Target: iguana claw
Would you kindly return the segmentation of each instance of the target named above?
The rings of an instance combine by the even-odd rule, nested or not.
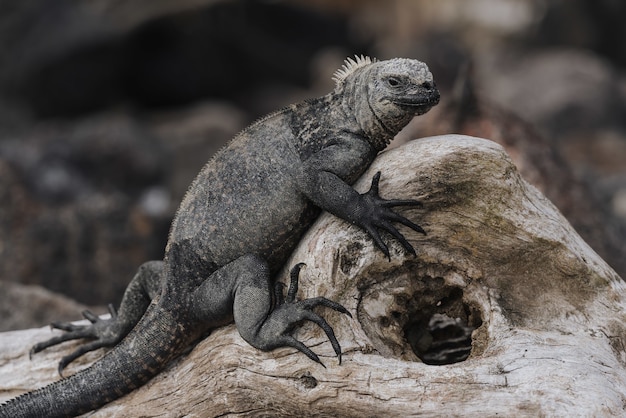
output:
[[[368,192],[361,195],[363,199],[364,204],[367,208],[355,222],[365,230],[371,237],[388,259],[390,259],[390,253],[388,247],[383,241],[379,231],[381,229],[389,233],[411,254],[416,255],[415,249],[397,229],[391,222],[397,222],[425,235],[427,235],[423,228],[403,216],[396,213],[390,208],[401,206],[405,206],[422,207],[422,202],[411,199],[384,199],[379,196],[379,183],[381,172],[379,171],[373,176],[371,186]]]
[[[292,269],[290,275],[290,283],[286,298],[280,297],[274,310],[271,317],[267,321],[272,323],[268,328],[270,329],[280,327],[280,331],[275,341],[265,348],[276,348],[282,346],[290,346],[304,353],[309,358],[325,367],[319,358],[312,350],[292,336],[291,332],[296,325],[303,321],[310,321],[316,323],[326,334],[331,344],[340,364],[341,364],[341,348],[332,328],[325,319],[313,312],[313,309],[318,306],[328,307],[334,310],[352,317],[349,311],[342,305],[338,303],[322,297],[318,297],[297,301],[295,299],[298,287],[299,274],[304,264],[299,262]]]
[[[79,339],[93,339],[94,341],[88,342],[82,345],[70,354],[63,357],[60,361],[58,367],[59,375],[63,376],[62,373],[65,367],[73,361],[88,352],[104,347],[111,347],[118,343],[123,337],[126,334],[117,322],[117,312],[113,306],[109,304],[108,308],[111,315],[111,319],[103,319],[88,310],[82,312],[84,318],[92,323],[88,325],[77,325],[70,322],[54,322],[50,324],[51,328],[63,330],[66,333],[34,345],[29,352],[30,358],[34,354],[53,346],[67,341]]]

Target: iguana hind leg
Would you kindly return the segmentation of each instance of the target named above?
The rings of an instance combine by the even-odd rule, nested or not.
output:
[[[318,356],[304,344],[291,336],[291,330],[300,322],[306,320],[316,323],[326,334],[341,364],[341,349],[333,330],[326,320],[311,310],[317,306],[325,306],[352,317],[350,313],[340,304],[323,297],[318,297],[297,301],[295,298],[298,288],[299,275],[304,263],[294,265],[290,273],[290,284],[285,299],[280,291],[275,288],[275,298],[276,306],[272,314],[263,325],[269,335],[259,335],[261,340],[274,341],[275,347],[290,346],[299,350],[313,360],[323,365]]]
[[[211,326],[217,326],[227,322],[232,316],[242,338],[257,349],[267,351],[280,347],[289,346],[297,349],[315,361],[321,363],[319,357],[311,350],[291,335],[293,330],[304,321],[314,322],[324,330],[330,341],[337,356],[341,359],[341,349],[332,329],[323,317],[313,312],[314,307],[324,306],[349,315],[348,311],[341,305],[325,298],[319,297],[297,301],[295,297],[301,264],[296,265],[292,270],[290,287],[286,299],[280,295],[272,285],[268,266],[264,260],[254,255],[246,255],[222,267],[211,275],[197,290],[194,296],[194,308],[199,320],[212,321]],[[224,304],[228,299],[230,306]],[[226,299],[225,294],[231,295]],[[272,298],[277,299],[274,304]]]
[[[92,323],[87,325],[77,325],[70,323],[53,322],[51,327],[67,331],[63,334],[34,345],[30,351],[31,355],[63,342],[78,339],[91,339],[70,354],[62,358],[59,364],[59,374],[61,374],[65,366],[86,353],[104,347],[111,347],[117,344],[139,321],[154,298],[160,293],[163,277],[163,261],[150,261],[142,265],[126,289],[118,312],[109,304],[110,319],[102,319],[87,309],[82,315]]]

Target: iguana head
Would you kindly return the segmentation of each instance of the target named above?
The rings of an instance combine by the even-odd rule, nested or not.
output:
[[[439,93],[427,65],[417,60],[400,58],[383,61],[378,61],[363,56],[345,60],[345,65],[334,74],[336,85],[335,92],[344,96],[344,101],[355,115],[361,127],[377,148],[383,149],[389,142],[414,116],[424,114],[439,102]]]

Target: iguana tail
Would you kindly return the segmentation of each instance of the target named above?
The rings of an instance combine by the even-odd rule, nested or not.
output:
[[[170,313],[152,305],[139,323],[118,345],[91,366],[69,377],[31,392],[26,393],[8,401],[0,407],[0,418],[40,417],[58,417],[75,416],[98,408],[132,391],[145,383],[165,367],[169,361],[183,350],[188,341],[179,322]]]

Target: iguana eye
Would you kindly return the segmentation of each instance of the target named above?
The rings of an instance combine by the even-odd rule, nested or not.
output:
[[[397,78],[393,77],[389,77],[386,81],[387,81],[387,84],[391,87],[398,87],[401,83],[401,81]]]

